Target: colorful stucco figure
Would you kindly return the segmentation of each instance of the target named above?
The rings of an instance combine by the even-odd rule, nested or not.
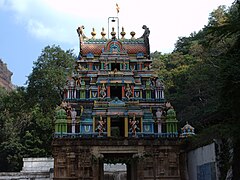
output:
[[[132,121],[131,119],[129,120],[130,128],[130,132],[131,132],[133,137],[136,137],[137,133],[138,129],[139,131],[138,123],[139,123],[136,119],[136,115],[134,114]]]
[[[97,129],[96,129],[98,132],[98,136],[103,136],[103,132],[105,131],[105,127],[106,121],[104,120],[103,119],[101,115],[100,118],[98,121]]]
[[[172,105],[167,111],[166,124],[167,128],[167,132],[170,133],[176,133],[178,132],[177,125],[178,122],[176,118],[176,113]]]

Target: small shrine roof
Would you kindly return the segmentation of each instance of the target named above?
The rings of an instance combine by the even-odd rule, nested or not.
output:
[[[187,129],[191,130],[194,130],[194,126],[193,128],[190,124],[189,125],[187,121],[185,126],[184,124],[184,128],[183,126],[182,130],[189,130]]]

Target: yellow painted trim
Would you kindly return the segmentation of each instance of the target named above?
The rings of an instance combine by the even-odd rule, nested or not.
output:
[[[92,98],[92,91],[90,89],[90,96],[88,97]]]
[[[128,117],[125,117],[124,120],[124,136],[127,137],[128,137]]]
[[[95,117],[93,117],[93,132],[95,132]]]
[[[109,117],[107,117],[107,136],[110,137],[111,135],[111,118]]]
[[[67,119],[67,123],[71,124],[72,122],[71,116],[68,116]]]

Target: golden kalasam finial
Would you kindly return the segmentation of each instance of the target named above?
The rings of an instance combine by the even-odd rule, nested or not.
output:
[[[122,27],[122,32],[120,33],[122,37],[120,38],[123,39],[124,39],[125,34],[126,34],[124,30],[124,27]]]
[[[114,27],[112,27],[112,33],[111,31],[112,38],[115,38],[116,34],[115,30],[114,32]]]
[[[92,28],[92,33],[91,31],[92,39],[95,39],[96,34],[95,29],[96,28]]]
[[[102,29],[102,33],[101,31],[102,39],[107,39],[105,38],[106,32],[104,30],[103,26]]]
[[[135,39],[135,37],[134,37],[136,33],[133,31],[131,31],[130,34],[132,36],[131,39]]]

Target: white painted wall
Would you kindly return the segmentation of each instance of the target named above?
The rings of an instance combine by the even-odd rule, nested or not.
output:
[[[189,180],[197,180],[197,166],[204,165],[202,164],[212,163],[212,162],[216,163],[216,162],[215,143],[211,143],[211,144],[201,147],[191,151],[187,154],[187,164]]]
[[[54,159],[52,158],[23,158],[23,167],[21,172],[49,172],[50,169],[54,167]]]

